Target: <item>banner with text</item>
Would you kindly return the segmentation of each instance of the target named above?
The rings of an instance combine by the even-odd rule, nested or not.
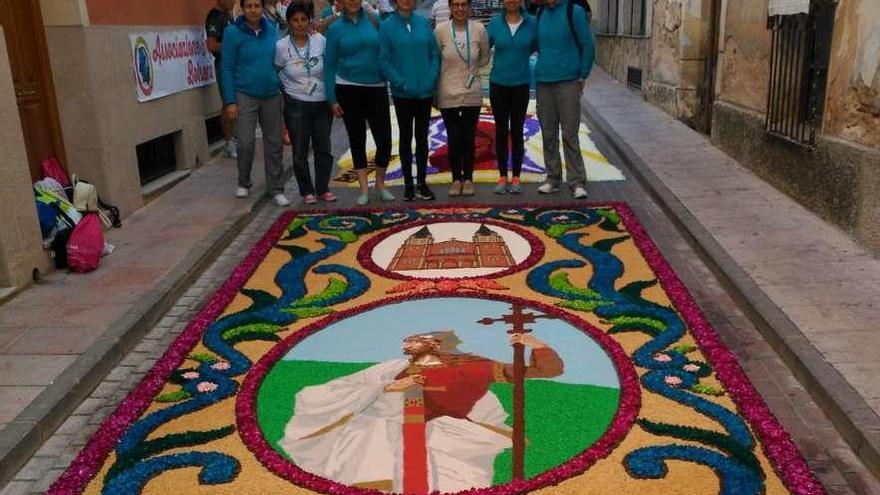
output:
[[[168,31],[131,33],[130,38],[138,98],[140,103],[190,89],[207,85],[215,82],[214,63],[213,55],[207,49],[206,36],[204,28],[193,28]]]

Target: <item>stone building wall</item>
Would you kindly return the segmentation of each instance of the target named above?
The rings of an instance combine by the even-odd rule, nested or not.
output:
[[[765,180],[828,220],[843,228],[868,247],[880,254],[880,29],[880,11],[875,0],[859,0],[837,3],[822,126],[815,147],[811,148],[796,145],[768,135],[764,130],[770,74],[771,39],[767,24],[766,2],[762,0],[727,1],[720,75],[712,125],[712,140]]]

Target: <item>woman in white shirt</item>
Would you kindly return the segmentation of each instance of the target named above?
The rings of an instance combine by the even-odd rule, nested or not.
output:
[[[285,122],[293,141],[293,166],[300,194],[306,204],[315,204],[319,198],[325,201],[336,201],[336,196],[328,188],[333,161],[331,150],[330,136],[332,117],[328,107],[324,81],[324,64],[325,38],[320,34],[310,34],[310,26],[313,14],[310,3],[292,2],[286,11],[286,18],[291,33],[276,44],[275,65],[280,71],[280,76],[284,89],[285,106],[284,111]],[[313,182],[310,174],[307,155],[311,141],[314,155],[315,177]]]

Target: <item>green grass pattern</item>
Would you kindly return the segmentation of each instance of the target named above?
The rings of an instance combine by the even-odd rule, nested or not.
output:
[[[525,475],[532,477],[565,462],[585,449],[601,437],[610,424],[619,405],[619,389],[605,387],[567,384],[544,380],[528,380],[526,384],[526,428],[528,441],[525,463]],[[295,394],[304,387],[321,384],[335,378],[348,375],[369,367],[374,363],[343,363],[304,361],[279,361],[264,379],[257,396],[257,419],[269,444],[285,457],[290,458],[276,444],[283,436],[285,426],[293,412]],[[497,485],[511,481],[511,452],[509,448],[496,457],[493,483]],[[510,415],[512,410],[512,384],[494,384],[490,387]]]

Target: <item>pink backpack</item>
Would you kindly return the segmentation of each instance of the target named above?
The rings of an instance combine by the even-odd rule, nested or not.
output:
[[[41,163],[41,168],[44,179],[45,178],[49,177],[54,179],[66,188],[71,186],[71,181],[70,179],[61,166],[59,161],[53,157],[44,159]]]
[[[73,271],[83,273],[92,271],[98,268],[99,262],[104,246],[104,239],[100,221],[95,213],[85,214],[82,220],[78,223],[71,234],[67,244],[67,263]]]

